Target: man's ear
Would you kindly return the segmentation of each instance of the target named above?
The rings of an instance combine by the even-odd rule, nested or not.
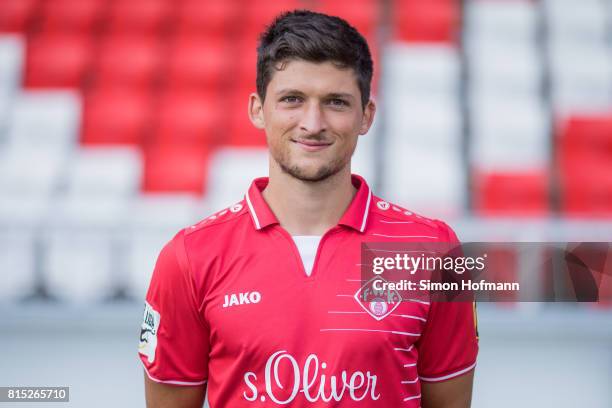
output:
[[[248,111],[249,117],[254,126],[259,129],[265,129],[265,122],[263,112],[263,103],[257,93],[251,93],[249,97]]]
[[[376,104],[371,98],[366,105],[364,111],[360,130],[359,134],[362,135],[366,134],[369,130],[373,122],[376,111]]]

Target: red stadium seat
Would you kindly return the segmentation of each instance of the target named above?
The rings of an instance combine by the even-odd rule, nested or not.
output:
[[[104,0],[54,0],[52,1],[44,1],[42,4],[42,30],[46,32],[51,31],[55,32],[62,31],[70,31],[91,32],[96,28],[101,19],[104,8]]]
[[[374,39],[376,28],[380,21],[381,10],[382,6],[381,2],[374,0],[323,0],[318,8],[323,13],[340,17],[346,20],[358,30],[363,35],[369,39]]]
[[[27,49],[25,80],[25,86],[29,88],[64,87],[81,87],[91,64],[92,52],[92,43],[89,37],[64,34],[45,34],[35,36],[28,42]]]
[[[208,166],[208,151],[205,147],[195,148],[190,145],[152,145],[145,150],[145,161],[143,185],[143,192],[180,192],[200,194],[205,193],[205,183]]]
[[[458,1],[452,0],[394,0],[394,8],[393,12],[395,31],[395,38],[401,41],[412,42],[431,42],[454,43],[458,40],[459,33],[460,11]]]
[[[266,26],[270,25],[273,21],[275,17],[284,12],[293,10],[299,8],[300,4],[299,0],[276,0],[272,1],[251,1],[245,2],[246,19],[244,28],[247,35],[256,39],[260,32],[264,30]]]
[[[0,32],[22,33],[26,32],[38,5],[38,0],[2,0],[0,3]]]
[[[228,48],[229,44],[225,38],[215,38],[199,36],[180,36],[173,45],[168,56],[167,71],[163,76],[168,87],[194,89],[215,88],[231,68],[231,54]]]
[[[124,88],[116,87],[108,87],[91,91],[85,94],[84,103],[84,114],[81,139],[82,144],[95,145],[101,144],[106,145],[141,145],[144,141],[152,119],[152,100],[148,92],[138,92]]]
[[[218,94],[214,92],[178,91],[169,90],[160,98],[159,110],[156,115],[157,121],[157,127],[155,133],[155,143],[190,145],[208,147],[218,142],[218,137],[221,114],[223,107],[219,102]]]
[[[232,29],[234,24],[236,24],[240,11],[238,7],[239,3],[235,1],[219,0],[209,0],[205,1],[199,0],[181,0],[176,3],[176,32],[191,35],[195,34],[199,35],[204,34],[210,35],[223,34]]]
[[[612,115],[594,115],[590,116],[574,116],[561,124],[558,139],[558,159],[561,182],[561,206],[563,211],[570,215],[608,217],[612,216]]]
[[[229,134],[225,136],[222,142],[224,144],[241,147],[258,147],[267,145],[264,131],[254,127],[249,118],[248,113],[248,104],[249,94],[256,91],[254,83],[251,87],[239,88],[235,89],[234,93],[231,100],[231,110],[227,119],[229,124]]]
[[[115,0],[110,3],[108,18],[108,30],[115,33],[145,33],[152,34],[159,33],[169,22],[169,18],[172,8],[173,2],[165,0]]]
[[[539,216],[546,215],[549,210],[549,178],[543,170],[542,172],[520,173],[486,173],[475,175],[475,190],[474,205],[475,211],[481,215]]]
[[[150,86],[156,82],[159,78],[163,55],[158,39],[150,37],[137,35],[123,36],[116,35],[106,38],[102,42],[99,58],[96,69],[96,84],[115,85]]]

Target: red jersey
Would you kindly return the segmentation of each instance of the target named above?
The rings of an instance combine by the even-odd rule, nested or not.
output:
[[[389,313],[374,315],[361,305],[356,295],[361,289],[360,249],[362,241],[455,242],[457,237],[445,223],[424,218],[374,196],[363,178],[353,175],[352,181],[358,192],[337,225],[324,234],[320,242],[311,275],[307,275],[292,237],[280,225],[261,194],[268,181],[264,178],[254,180],[244,200],[181,231],[164,247],[158,259],[147,296],[139,352],[147,373],[153,381],[178,385],[195,385],[207,383],[210,407],[271,407],[285,405],[296,407],[420,407],[420,381],[442,381],[467,373],[475,367],[478,347],[472,303],[400,302]]]

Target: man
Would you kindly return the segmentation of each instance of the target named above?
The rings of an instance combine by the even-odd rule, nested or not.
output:
[[[269,178],[256,179],[241,201],[178,233],[161,251],[148,292],[141,335],[140,355],[145,367],[147,407],[201,407],[207,386],[211,407],[380,407],[468,408],[477,350],[472,305],[468,303],[402,302],[388,315],[386,302],[378,302],[371,311],[360,302],[360,244],[366,241],[455,242],[455,234],[442,222],[425,219],[374,196],[363,179],[350,173],[351,158],[358,138],[370,129],[376,108],[369,96],[373,62],[363,36],[341,19],[307,11],[295,11],[279,16],[260,38],[257,67],[257,93],[250,95],[249,114],[254,126],[265,130],[270,153]]]

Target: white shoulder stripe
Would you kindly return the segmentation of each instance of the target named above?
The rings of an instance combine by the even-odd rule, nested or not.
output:
[[[372,193],[368,186],[368,197],[365,208],[362,224],[360,230],[360,232],[364,232],[368,216],[371,200]]]
[[[147,368],[141,360],[141,362],[143,365],[145,372],[149,378],[153,381],[157,383],[176,385],[189,386],[193,386],[205,384],[208,381],[206,380],[195,382],[190,382],[171,380],[161,380],[154,377],[150,374]]]
[[[258,230],[261,228],[260,225],[258,218],[255,212],[250,199],[248,191],[247,192],[245,196],[248,205],[252,216]]]
[[[473,364],[468,367],[458,371],[445,376],[439,377],[425,377],[419,376],[420,380],[432,382],[442,381],[453,378],[470,371],[471,370],[476,366],[476,362],[473,363],[475,364]]]

